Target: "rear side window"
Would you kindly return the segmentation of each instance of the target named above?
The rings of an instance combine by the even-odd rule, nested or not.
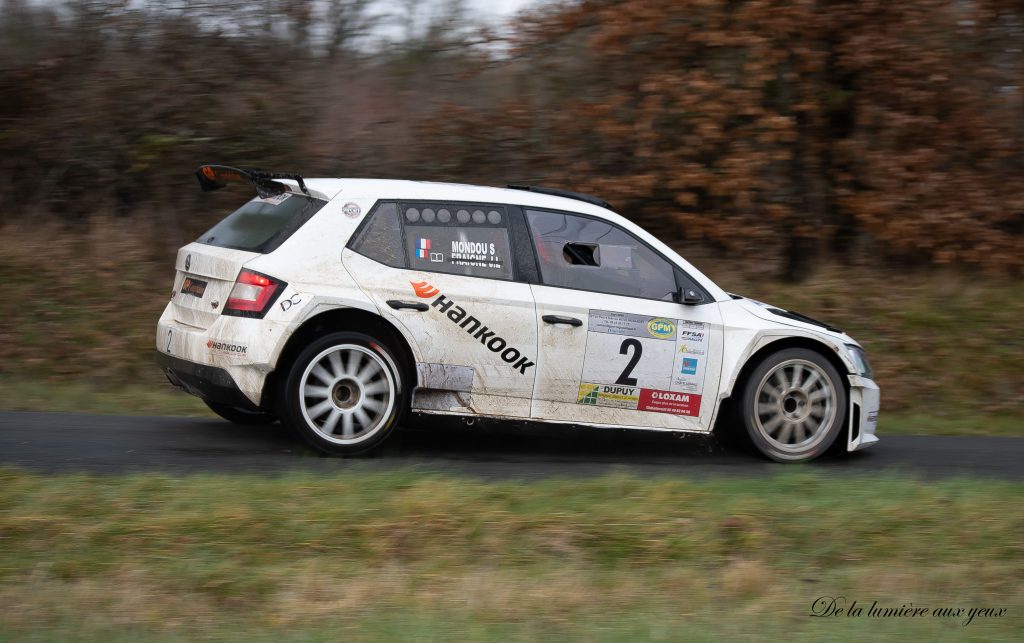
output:
[[[400,207],[405,233],[405,240],[409,265],[411,269],[488,278],[510,280],[514,277],[508,227],[507,209],[499,205],[417,203],[401,203]]]
[[[198,238],[198,242],[203,244],[266,254],[273,251],[279,246],[325,205],[326,201],[296,194],[288,193],[274,197],[253,199],[228,216]]]
[[[382,202],[372,211],[362,230],[349,246],[352,250],[375,261],[392,267],[495,279],[512,280],[514,272],[510,241],[508,209],[502,205],[428,202]]]

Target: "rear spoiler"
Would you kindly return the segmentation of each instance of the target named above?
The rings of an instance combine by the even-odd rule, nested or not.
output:
[[[255,187],[258,194],[261,198],[268,198],[283,194],[289,190],[286,185],[275,180],[280,179],[295,180],[303,193],[311,195],[300,175],[229,167],[218,165],[203,165],[198,168],[196,172],[201,188],[205,192],[213,191],[224,187],[229,183],[249,182]]]

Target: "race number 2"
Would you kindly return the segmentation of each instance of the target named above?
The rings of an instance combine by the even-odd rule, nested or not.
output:
[[[632,348],[632,354],[628,363],[615,382],[617,384],[628,386],[637,386],[637,379],[631,376],[632,371],[640,360],[643,350],[642,344],[637,340],[633,338],[629,338],[622,341],[619,351],[619,355],[626,355]]]

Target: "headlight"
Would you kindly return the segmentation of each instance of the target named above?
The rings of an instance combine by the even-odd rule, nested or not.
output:
[[[873,374],[865,352],[860,347],[853,345],[846,345],[846,347],[858,372],[858,374],[869,379],[873,379]]]

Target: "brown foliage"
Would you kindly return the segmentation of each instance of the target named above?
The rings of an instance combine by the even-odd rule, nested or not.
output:
[[[1019,247],[1024,226],[1022,71],[1019,44],[1024,36],[1024,8],[1017,3],[989,1],[910,0],[901,2],[668,0],[585,1],[536,17],[519,29],[512,69],[526,69],[528,107],[513,101],[490,111],[449,109],[430,126],[453,150],[448,157],[465,158],[468,133],[486,131],[491,140],[473,142],[478,146],[507,141],[517,131],[527,150],[520,168],[545,168],[544,180],[602,194],[624,212],[671,237],[711,240],[732,253],[763,253],[769,247],[784,253],[786,274],[797,278],[818,252],[847,257],[858,246],[914,262],[956,263],[1018,271],[1024,263]],[[472,158],[460,169],[486,176],[493,166]]]
[[[599,194],[670,242],[693,241],[776,268],[791,279],[805,276],[823,255],[861,261],[883,257],[909,265],[943,263],[1020,273],[1024,224],[1024,6],[1013,0],[583,0],[544,5],[516,19],[505,50],[486,46],[491,36],[455,14],[440,17],[409,39],[371,50],[356,45],[376,21],[372,1],[312,3],[278,0],[240,9],[235,2],[176,3],[139,9],[122,2],[69,3],[62,9],[10,0],[0,4],[0,211],[5,220],[44,210],[73,219],[97,211],[156,218],[178,238],[207,226],[190,170],[209,160],[326,175],[394,176],[490,183],[537,182]],[[215,208],[227,208],[232,198],[216,195]]]

